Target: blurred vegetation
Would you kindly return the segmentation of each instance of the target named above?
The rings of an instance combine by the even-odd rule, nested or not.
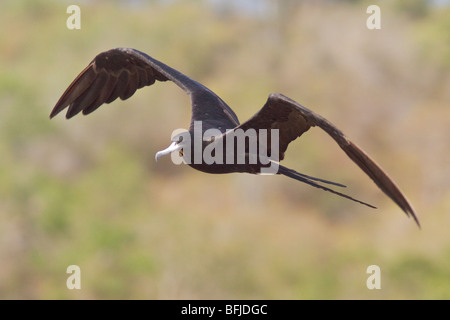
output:
[[[450,109],[450,7],[435,7],[424,1],[392,1],[381,4],[382,30],[371,31],[365,27],[367,1],[130,1],[81,1],[81,30],[66,29],[67,6],[78,1],[46,1],[3,0],[0,7],[0,298],[25,299],[191,298],[272,299],[450,299],[450,243],[448,234],[450,218]],[[422,231],[373,185],[321,130],[312,130],[289,148],[286,163],[296,170],[348,184],[347,192],[380,208],[375,211],[285,178],[269,176],[234,175],[212,176],[170,163],[170,158],[154,163],[154,153],[168,145],[172,130],[188,126],[190,116],[189,99],[174,84],[159,84],[136,93],[130,100],[106,105],[87,117],[79,116],[67,122],[61,114],[51,122],[47,115],[66,87],[97,53],[115,47],[137,48],[199,80],[223,97],[243,121],[260,109],[270,92],[281,92],[330,119],[389,171],[416,207],[422,226]],[[67,290],[65,269],[73,263],[82,267],[82,290]],[[373,264],[381,266],[381,290],[366,289],[366,268]]]

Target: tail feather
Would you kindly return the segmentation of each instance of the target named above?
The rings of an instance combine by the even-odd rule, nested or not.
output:
[[[346,188],[347,186],[340,183],[334,182],[327,180],[310,176],[305,174],[303,174],[289,168],[281,166],[279,166],[281,170],[282,167],[284,172],[283,174],[287,176],[289,175],[285,174],[288,172],[294,176],[300,176],[309,180],[313,180],[328,184]]]
[[[340,196],[356,202],[367,206],[376,209],[376,207],[372,205],[347,195],[324,186],[317,183],[313,181],[313,180],[331,184],[339,186],[345,186],[341,184],[332,182],[302,174],[295,171],[286,167],[280,165],[279,168],[278,173],[294,179],[305,183],[311,186],[327,191]]]

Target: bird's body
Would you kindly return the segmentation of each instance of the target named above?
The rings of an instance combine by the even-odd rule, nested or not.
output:
[[[407,215],[411,215],[419,226],[418,220],[409,202],[389,176],[368,155],[352,142],[337,128],[324,118],[294,101],[280,94],[271,94],[262,109],[247,121],[240,123],[235,113],[224,101],[208,88],[178,71],[139,51],[127,48],[117,48],[98,54],[65,91],[49,116],[53,117],[68,106],[66,117],[71,118],[80,112],[89,114],[105,103],[110,103],[119,97],[124,100],[132,96],[137,89],[150,85],[158,81],[172,81],[185,91],[191,98],[192,116],[189,130],[174,137],[170,146],[156,154],[156,158],[179,151],[186,163],[197,170],[209,173],[223,173],[242,172],[255,174],[267,172],[281,174],[371,207],[373,206],[331,189],[318,182],[344,186],[340,184],[302,174],[278,164],[283,159],[289,143],[298,138],[312,127],[317,126],[327,132],[353,161],[374,181],[376,185],[398,205]]]

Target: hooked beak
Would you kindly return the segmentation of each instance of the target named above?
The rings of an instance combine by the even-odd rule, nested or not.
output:
[[[161,157],[169,154],[175,151],[178,151],[183,148],[182,147],[179,143],[175,142],[172,142],[169,147],[156,153],[155,158],[156,162]]]

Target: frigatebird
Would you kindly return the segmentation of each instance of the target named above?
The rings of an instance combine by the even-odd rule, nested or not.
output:
[[[213,128],[219,133],[208,139],[202,136],[201,149],[205,150],[211,143],[224,140],[231,133],[240,130],[277,130],[278,159],[271,159],[263,163],[262,158],[255,162],[248,161],[252,155],[247,142],[243,150],[245,161],[238,163],[232,161],[228,163],[220,161],[211,163],[204,160],[187,162],[192,168],[209,173],[220,173],[243,172],[257,174],[269,163],[277,163],[277,173],[286,176],[368,206],[375,208],[374,206],[322,185],[322,183],[345,187],[341,184],[303,174],[278,164],[282,160],[289,144],[311,128],[317,126],[331,136],[348,156],[352,160],[373,180],[375,184],[403,210],[407,216],[412,216],[420,228],[420,224],[412,206],[394,182],[380,166],[340,130],[325,118],[283,95],[278,93],[270,94],[266,103],[253,117],[241,124],[233,110],[219,97],[205,86],[176,70],[140,51],[129,48],[116,48],[98,54],[67,88],[58,101],[50,114],[50,119],[67,107],[66,119],[71,118],[81,112],[86,115],[94,111],[105,103],[110,103],[119,97],[123,100],[130,98],[136,90],[153,84],[157,81],[172,81],[190,96],[192,112],[189,134],[193,135],[196,125],[200,122],[202,134]],[[156,158],[178,151],[181,156],[190,147],[195,147],[193,138],[190,143],[179,135],[172,138],[172,143],[168,148],[157,153]],[[226,144],[218,145],[223,147],[223,159],[225,158]],[[236,155],[230,159],[236,160]]]

